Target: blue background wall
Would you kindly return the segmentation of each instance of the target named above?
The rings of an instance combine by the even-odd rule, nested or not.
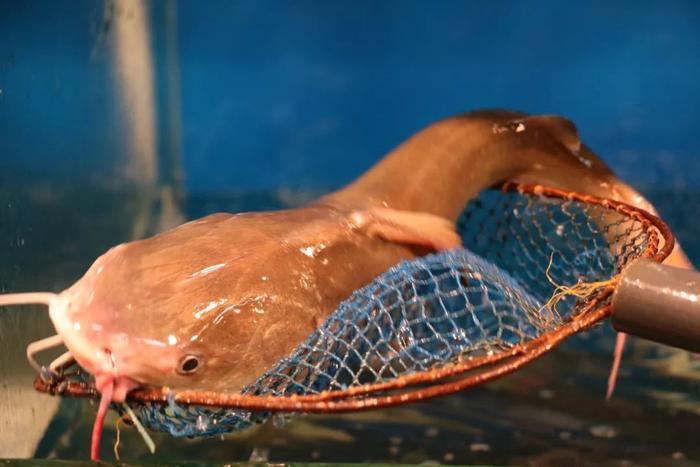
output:
[[[558,113],[574,119],[584,139],[627,180],[641,188],[661,210],[695,263],[700,266],[700,79],[700,1],[684,1],[378,1],[163,0],[147,3],[155,64],[159,163],[180,156],[187,193],[186,217],[224,208],[232,210],[279,206],[279,188],[328,190],[350,181],[403,139],[438,118],[478,107],[506,107],[534,113]],[[124,168],[134,155],[126,129],[130,112],[120,100],[114,58],[115,23],[130,19],[121,2],[98,0],[0,0],[0,291],[61,290],[82,275],[86,267],[109,246],[159,229],[150,187],[132,186]],[[612,341],[575,340],[573,353],[560,353],[504,386],[426,405],[373,418],[359,429],[357,419],[331,420],[316,439],[308,425],[285,440],[290,451],[281,451],[269,429],[234,443],[166,443],[159,450],[165,458],[248,459],[254,446],[266,452],[265,435],[273,438],[273,461],[314,459],[354,461],[386,459],[391,436],[405,439],[402,451],[427,450],[431,457],[390,457],[390,461],[409,462],[443,458],[438,450],[458,453],[455,462],[480,464],[575,463],[579,452],[584,458],[667,463],[672,453],[697,459],[697,387],[692,360],[648,361],[649,351],[636,352],[637,366],[626,364],[618,395],[609,405],[601,403]],[[24,435],[23,444],[35,442],[56,404],[48,398],[17,405],[17,390],[32,395],[33,370],[24,363],[23,346],[52,332],[44,309],[0,313],[0,366],[0,404],[14,404],[6,419]],[[36,454],[86,459],[91,420],[79,420],[77,405],[66,405]],[[175,13],[178,72],[168,76],[165,12],[170,4]],[[179,80],[180,112],[164,113],[167,90]],[[447,420],[436,441],[423,433],[431,420]],[[180,116],[179,146],[164,143],[176,128],[167,115]],[[0,457],[27,455],[3,450],[14,438],[0,436]],[[134,437],[123,451],[133,459],[142,443]],[[619,438],[601,443],[596,426]],[[491,453],[478,452],[469,445],[491,445]],[[353,444],[342,437],[347,427]]]
[[[188,192],[272,189],[283,187],[330,189],[350,180],[407,136],[439,117],[478,107],[507,107],[534,113],[560,113],[577,122],[584,140],[628,180],[646,186],[698,187],[700,100],[697,83],[700,64],[700,8],[699,2],[621,2],[502,1],[490,2],[348,1],[220,2],[183,1],[177,5],[177,17],[182,113],[182,159]],[[105,36],[105,4],[87,1],[0,2],[0,163],[5,172],[101,183],[112,175],[110,164],[128,150],[121,139]],[[162,44],[154,33],[153,49],[156,57],[162,56]],[[155,19],[159,3],[150,6]]]

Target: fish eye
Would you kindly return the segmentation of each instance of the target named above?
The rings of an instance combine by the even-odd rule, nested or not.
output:
[[[181,360],[178,367],[177,372],[182,375],[188,375],[192,374],[197,371],[200,365],[200,360],[197,356],[191,355],[185,355]]]

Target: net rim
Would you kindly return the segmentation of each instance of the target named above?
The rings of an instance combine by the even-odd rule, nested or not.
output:
[[[167,388],[146,388],[133,390],[127,397],[127,402],[165,404],[172,402],[185,405],[277,412],[332,413],[367,410],[426,400],[454,393],[506,375],[535,360],[570,336],[595,324],[612,314],[611,305],[598,306],[614,292],[614,285],[602,289],[580,313],[562,326],[525,343],[517,345],[506,351],[467,359],[429,370],[404,375],[386,382],[374,383],[310,395],[275,396],[186,390],[174,392]],[[639,222],[649,237],[647,245],[639,257],[661,262],[670,254],[676,243],[669,226],[661,219],[645,210],[614,200],[538,185],[507,182],[496,188],[503,192],[542,196],[546,198],[561,199],[602,206]],[[49,394],[73,397],[99,397],[92,383],[71,381],[65,379],[48,381],[38,375],[34,382],[35,390]]]

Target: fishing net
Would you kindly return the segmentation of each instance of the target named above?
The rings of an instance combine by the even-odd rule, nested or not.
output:
[[[328,319],[288,356],[284,358],[239,393],[231,394],[185,391],[176,393],[158,389],[134,390],[129,403],[143,425],[152,430],[168,432],[175,436],[208,436],[245,428],[270,417],[274,413],[353,411],[405,403],[451,393],[509,373],[541,355],[568,336],[599,321],[610,313],[609,303],[616,276],[627,263],[642,256],[662,261],[672,246],[672,237],[663,223],[647,213],[619,203],[538,187],[507,185],[501,190],[486,191],[468,205],[457,223],[465,248],[429,255],[399,264],[348,297]],[[69,395],[96,395],[88,376],[78,371],[59,380],[36,379],[38,390]]]

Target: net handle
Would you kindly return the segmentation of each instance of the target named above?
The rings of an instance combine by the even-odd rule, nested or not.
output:
[[[630,264],[622,274],[612,301],[613,310],[612,323],[616,330],[693,352],[700,352],[700,273],[696,271],[659,264],[645,259],[639,259]]]

